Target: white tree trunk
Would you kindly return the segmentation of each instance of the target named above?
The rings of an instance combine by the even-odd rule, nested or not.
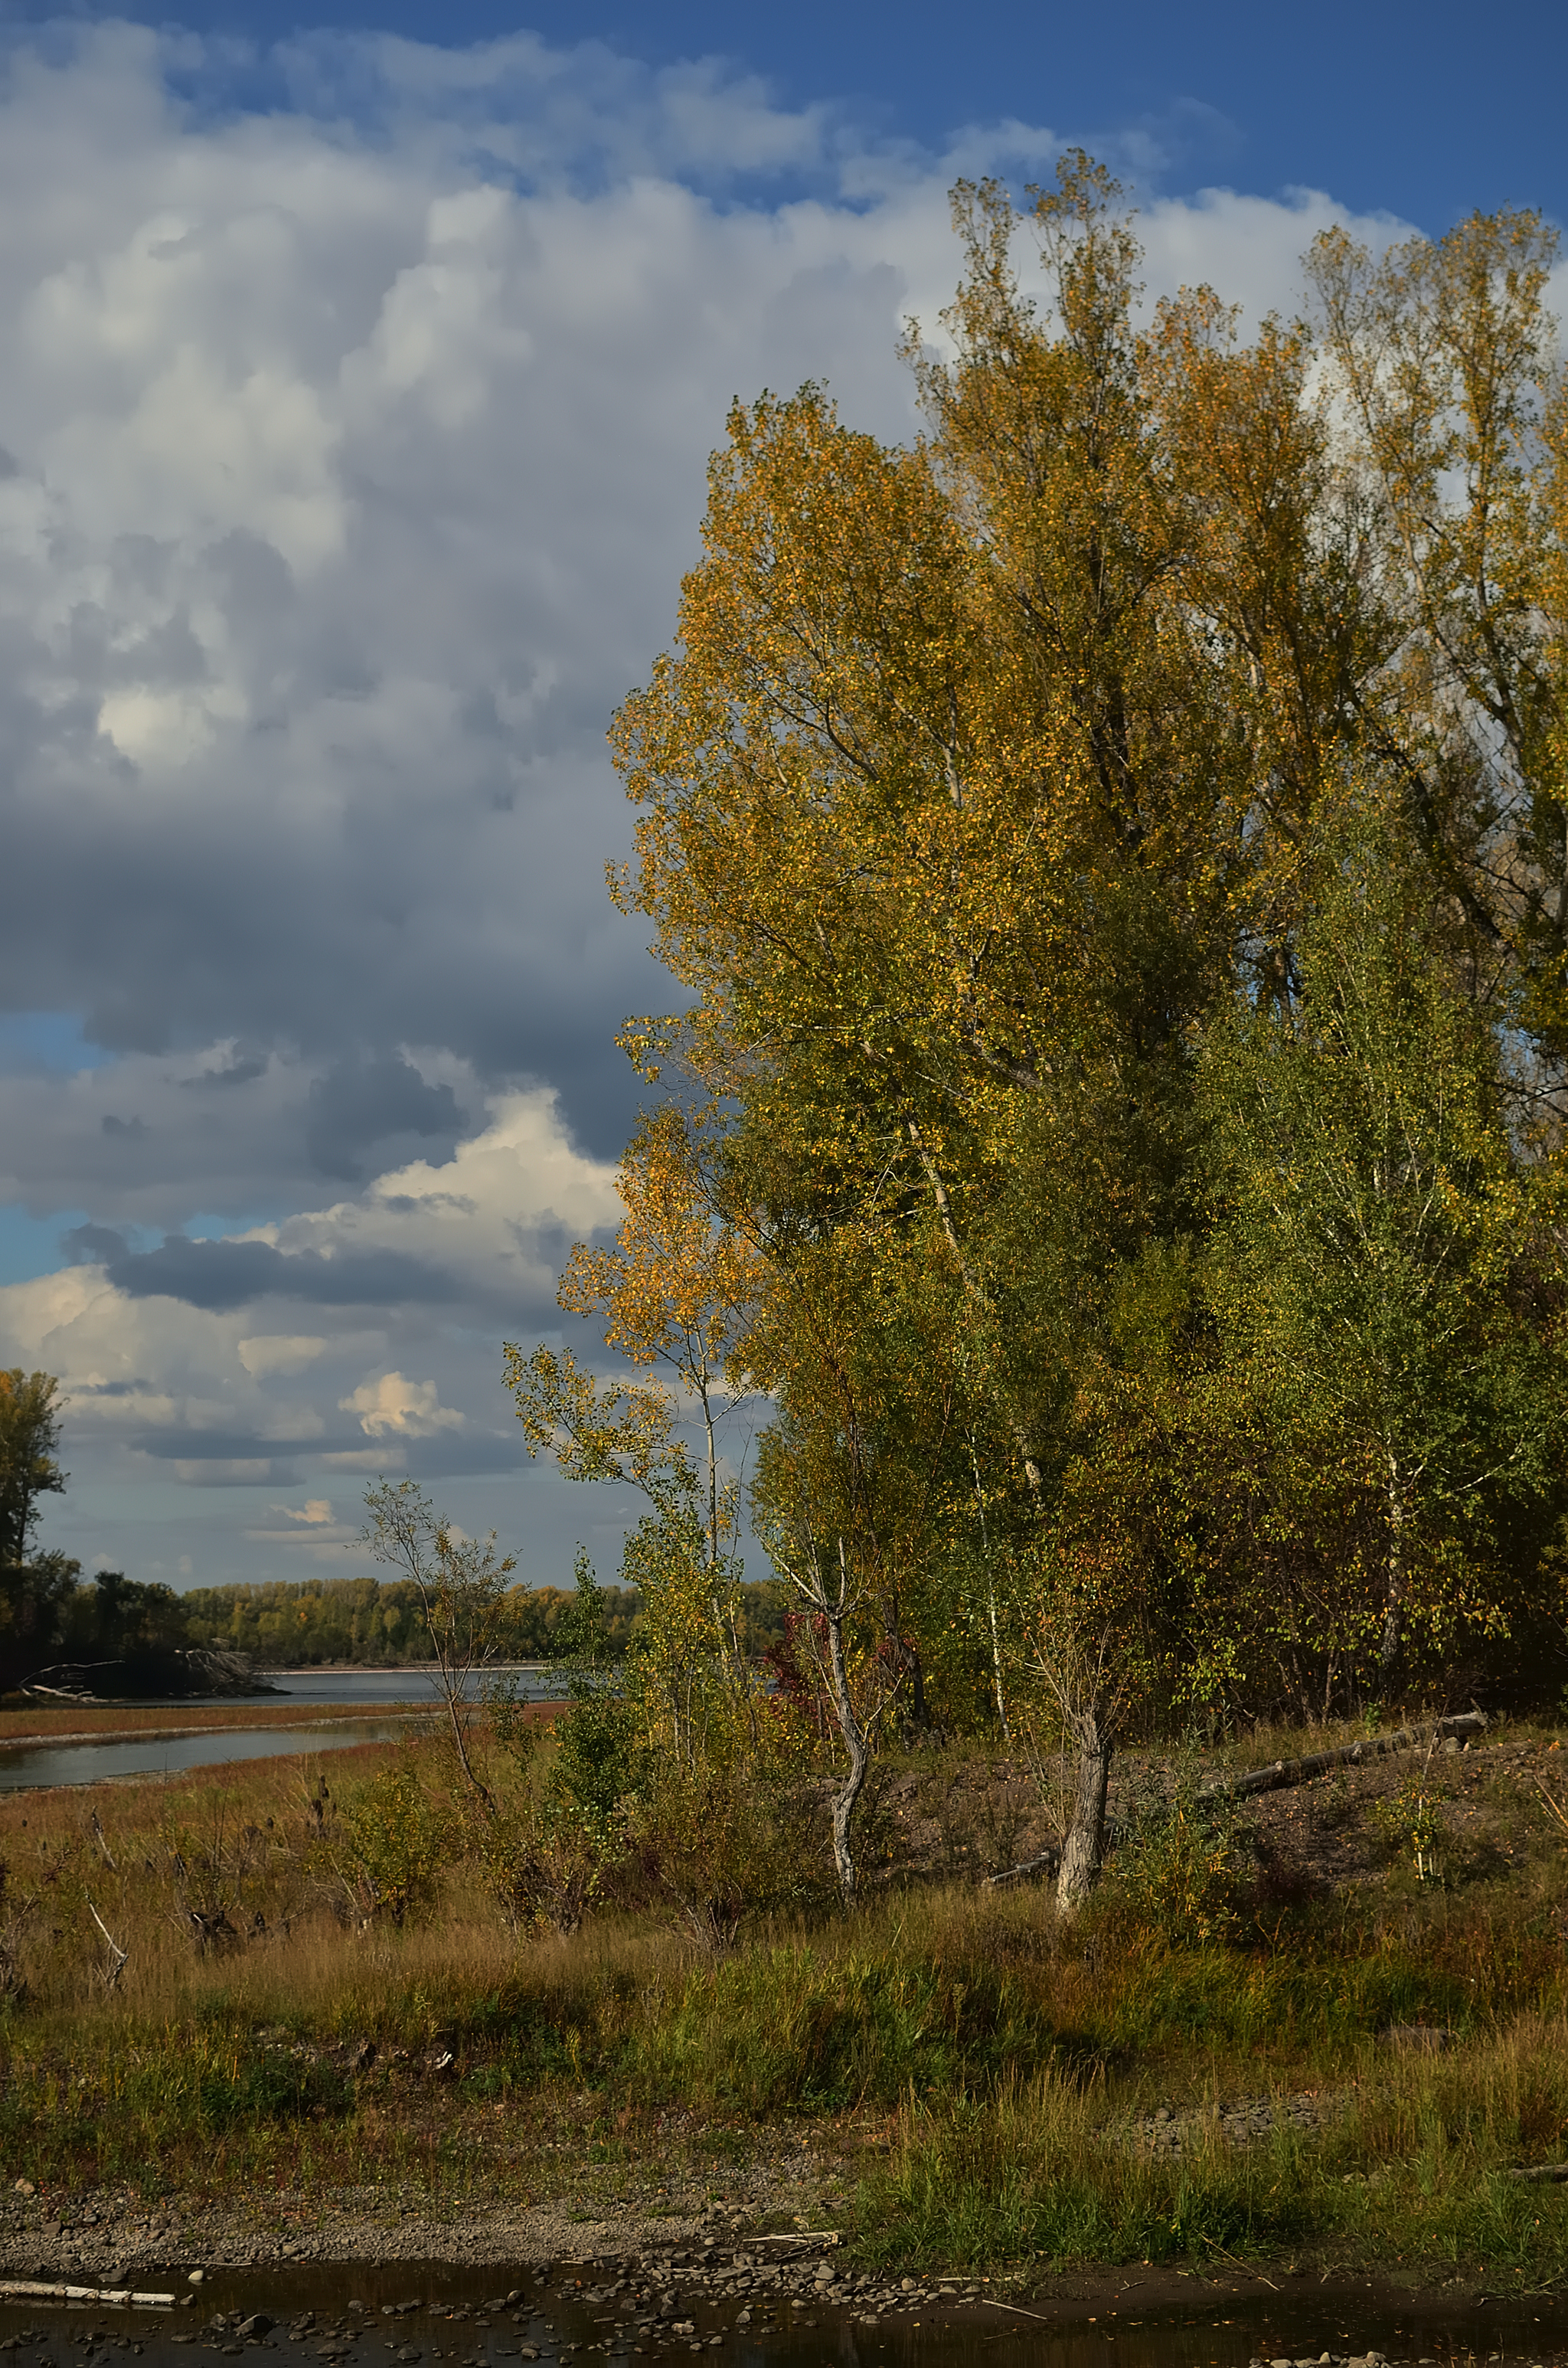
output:
[[[1393,1451],[1387,1452],[1387,1497],[1389,1530],[1384,1620],[1380,1650],[1380,1668],[1385,1676],[1391,1672],[1397,1658],[1401,1643],[1405,1577],[1405,1484]]]
[[[827,1637],[827,1674],[835,1714],[850,1764],[845,1781],[834,1796],[832,1814],[833,1843],[835,1871],[845,1906],[855,1904],[858,1878],[853,1851],[853,1820],[869,1766],[869,1748],[850,1694],[843,1648],[842,1611],[824,1611]]]

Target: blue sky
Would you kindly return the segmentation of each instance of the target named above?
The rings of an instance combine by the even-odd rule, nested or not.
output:
[[[1077,139],[1141,137],[1167,192],[1185,193],[1216,181],[1269,195],[1294,185],[1324,188],[1358,211],[1388,208],[1431,232],[1474,207],[1533,204],[1561,219],[1568,203],[1568,145],[1562,134],[1562,97],[1568,51],[1563,11],[1539,0],[1494,15],[1449,1],[1325,1],[1310,10],[1266,9],[1236,0],[1182,10],[1137,0],[1113,9],[978,0],[964,7],[869,6],[860,0],[797,0],[790,7],[741,9],[712,0],[653,6],[540,0],[522,14],[507,0],[352,0],[330,11],[301,9],[291,0],[203,0],[176,13],[191,28],[267,46],[324,23],[456,47],[510,36],[523,24],[561,47],[592,40],[657,67],[709,57],[766,78],[778,103],[791,108],[826,102],[869,130],[939,150],[958,126],[1016,118]],[[125,12],[150,25],[165,23],[170,12],[154,6]],[[33,8],[6,13],[24,23],[51,12]]]
[[[63,1377],[73,1484],[48,1536],[83,1559],[187,1582],[350,1571],[359,1492],[380,1471],[414,1473],[469,1530],[496,1525],[532,1578],[565,1577],[577,1537],[610,1569],[628,1508],[530,1468],[499,1383],[500,1341],[554,1328],[553,1278],[573,1239],[614,1223],[613,1160],[636,1103],[614,1028],[669,993],[602,888],[630,834],[603,741],[610,712],[669,638],[679,576],[695,551],[706,461],[732,396],[824,377],[858,424],[896,438],[914,425],[897,341],[906,314],[934,324],[955,271],[945,191],[958,174],[1045,179],[1064,143],[1088,143],[1134,188],[1151,294],[1207,277],[1252,316],[1298,301],[1301,251],[1332,220],[1374,242],[1508,201],[1568,212],[1561,120],[1568,17],[1539,6],[1496,20],[1447,7],[1083,11],[985,2],[962,12],[803,4],[746,17],[696,0],[656,9],[357,0],[328,17],[223,0],[168,19],[9,8],[0,22],[0,1358]]]

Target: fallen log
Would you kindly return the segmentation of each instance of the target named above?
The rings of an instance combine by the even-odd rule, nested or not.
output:
[[[1547,2183],[1568,2183],[1568,2162],[1508,2169],[1506,2175],[1517,2181]]]
[[[1354,1743],[1290,1760],[1277,1761],[1233,1778],[1214,1780],[1199,1787],[1198,1799],[1241,1799],[1270,1791],[1293,1788],[1340,1767],[1359,1765],[1384,1755],[1455,1736],[1473,1736],[1484,1732],[1489,1723],[1486,1713],[1476,1711],[1444,1718],[1420,1728],[1403,1728],[1358,1739]]]
[[[129,2289],[111,2289],[54,2282],[0,2279],[0,2297],[17,2299],[55,2300],[135,2306],[173,2306],[176,2300],[176,2294]]]
[[[983,1878],[987,1886],[995,1887],[1038,1873],[1054,1876],[1060,1867],[1062,1852],[1059,1846],[1051,1846],[1043,1852],[1028,1861]]]

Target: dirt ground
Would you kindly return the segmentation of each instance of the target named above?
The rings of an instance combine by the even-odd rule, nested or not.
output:
[[[1383,1885],[1397,1854],[1379,1808],[1418,1782],[1435,1804],[1444,1881],[1450,1888],[1505,1873],[1518,1854],[1522,1827],[1568,1841],[1568,1751],[1557,1737],[1521,1736],[1506,1727],[1498,1733],[1389,1751],[1288,1789],[1254,1794],[1244,1802],[1244,1829],[1267,1878],[1283,1899],[1330,1894],[1346,1886]],[[978,1758],[929,1771],[914,1769],[887,1773],[870,1813],[878,1856],[889,1873],[984,1879],[1047,1854],[1060,1838],[1069,1793],[1069,1770],[1048,1765],[1042,1775],[1017,1759]],[[1108,1813],[1112,1836],[1136,1820],[1141,1805],[1173,1782],[1170,1757],[1130,1750],[1115,1761]],[[1202,1787],[1258,1763],[1244,1752],[1231,1765],[1199,1756],[1186,1771]]]

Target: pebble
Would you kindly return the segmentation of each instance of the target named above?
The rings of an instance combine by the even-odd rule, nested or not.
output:
[[[1323,2100],[1309,2093],[1283,2099],[1268,2095],[1242,2100],[1219,2111],[1218,2128],[1231,2146],[1244,2146],[1260,2142],[1272,2135],[1278,2117],[1301,2130],[1320,2129],[1326,2117]],[[1178,2116],[1165,2103],[1131,2125],[1132,2137],[1149,2152],[1178,2156],[1187,2144],[1199,2137],[1211,2126],[1208,2111],[1199,2110]]]

